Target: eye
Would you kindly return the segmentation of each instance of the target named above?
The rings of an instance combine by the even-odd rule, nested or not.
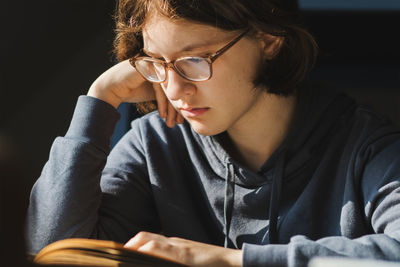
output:
[[[203,58],[196,57],[193,57],[185,59],[189,61],[192,63],[198,63],[204,60]]]

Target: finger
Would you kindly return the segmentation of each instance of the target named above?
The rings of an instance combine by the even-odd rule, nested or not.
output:
[[[177,111],[174,108],[171,103],[168,102],[167,114],[166,121],[167,126],[171,128],[174,127],[174,126],[176,122]]]
[[[126,243],[123,246],[131,249],[137,250],[144,245],[150,242],[155,240],[162,241],[166,239],[166,237],[161,235],[147,232],[142,231],[144,232],[140,232],[137,234]]]
[[[178,112],[176,116],[176,123],[181,124],[184,122],[184,117]]]
[[[156,102],[157,100],[158,111],[161,118],[166,118],[168,110],[167,112],[169,102],[161,87],[161,85],[157,83],[153,83],[153,86],[155,94]]]
[[[171,249],[172,251],[173,246],[166,241],[154,240],[150,240],[150,241],[144,244],[137,249],[137,251],[144,252],[160,256],[164,255],[167,256],[171,256],[170,253]]]
[[[151,241],[138,248],[137,251],[147,254],[173,261],[185,265],[189,266],[191,265],[187,265],[187,260],[180,255],[180,251],[179,247],[175,247],[175,246],[166,241],[161,242],[157,240],[158,241]]]

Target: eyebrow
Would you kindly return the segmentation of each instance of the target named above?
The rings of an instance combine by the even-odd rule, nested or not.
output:
[[[144,48],[142,48],[142,52],[148,56],[158,59],[164,60],[163,59],[163,57],[161,57],[149,51]]]

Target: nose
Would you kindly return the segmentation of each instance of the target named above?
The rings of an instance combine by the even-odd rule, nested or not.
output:
[[[190,81],[180,76],[175,70],[170,68],[167,73],[167,78],[165,82],[163,83],[163,87],[166,95],[169,99],[174,101],[193,95],[196,91],[196,86]]]

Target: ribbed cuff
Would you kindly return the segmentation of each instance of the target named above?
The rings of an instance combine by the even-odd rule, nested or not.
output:
[[[78,99],[70,126],[66,134],[66,137],[74,138],[78,138],[86,142],[92,143],[107,153],[110,151],[110,140],[120,116],[119,112],[111,105],[99,99],[88,96],[80,96]]]
[[[242,267],[259,267],[263,266],[268,267],[287,267],[288,262],[287,261],[287,249],[288,249],[287,245],[257,245],[244,243],[243,248],[243,262]]]

